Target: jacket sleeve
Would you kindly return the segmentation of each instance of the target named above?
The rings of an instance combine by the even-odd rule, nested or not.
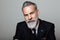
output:
[[[21,27],[19,23],[18,23],[16,27],[16,32],[14,38],[13,36],[13,40],[17,39],[20,40],[18,39],[23,40],[21,33],[20,27]]]
[[[54,24],[52,24],[50,29],[47,35],[47,40],[56,40],[55,36],[54,32],[55,33],[54,27],[55,28]]]

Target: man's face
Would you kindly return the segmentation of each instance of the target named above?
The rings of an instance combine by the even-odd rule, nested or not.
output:
[[[23,11],[24,17],[26,22],[32,22],[37,20],[38,16],[38,10],[34,8],[36,7],[34,5],[30,5],[25,7],[24,6]]]

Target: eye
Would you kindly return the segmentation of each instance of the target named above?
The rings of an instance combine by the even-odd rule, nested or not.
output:
[[[34,14],[36,12],[34,11],[29,14]]]
[[[31,14],[34,14],[35,10],[34,12],[29,13]]]
[[[24,16],[28,16],[28,14],[24,14]]]
[[[29,13],[32,14],[34,14],[34,12]]]

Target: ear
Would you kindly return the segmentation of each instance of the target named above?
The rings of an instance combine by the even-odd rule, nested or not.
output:
[[[37,16],[39,16],[39,10],[37,8]]]

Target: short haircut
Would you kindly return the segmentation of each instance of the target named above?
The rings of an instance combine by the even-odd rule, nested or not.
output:
[[[34,3],[30,1],[25,1],[23,4],[22,9],[23,11],[23,8],[27,6],[34,5],[36,10],[37,10],[37,5]]]

